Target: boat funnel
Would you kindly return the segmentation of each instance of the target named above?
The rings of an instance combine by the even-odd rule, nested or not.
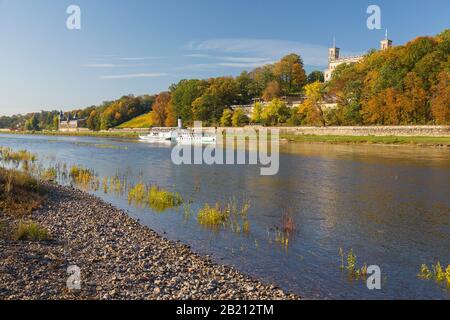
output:
[[[178,129],[182,129],[182,121],[180,117],[178,120]]]

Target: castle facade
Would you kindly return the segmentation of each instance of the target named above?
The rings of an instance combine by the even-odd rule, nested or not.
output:
[[[333,43],[333,47],[329,48],[328,65],[328,69],[324,71],[324,78],[326,82],[331,80],[333,72],[339,65],[343,64],[347,64],[356,63],[362,60],[364,56],[363,55],[357,56],[340,57],[340,49]],[[381,50],[386,50],[392,47],[393,41],[388,39],[386,31],[386,35],[385,39],[380,42],[381,46]]]

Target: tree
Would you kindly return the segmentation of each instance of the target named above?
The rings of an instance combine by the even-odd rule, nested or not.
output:
[[[232,117],[232,123],[233,127],[240,127],[248,124],[249,123],[249,119],[247,115],[245,114],[244,110],[239,108],[240,109],[236,109]]]
[[[276,98],[279,98],[281,93],[281,91],[279,83],[276,81],[273,81],[269,82],[263,94],[263,99],[266,101],[270,101]]]
[[[268,126],[272,126],[284,123],[289,119],[290,115],[290,110],[282,100],[278,99],[274,99],[264,108],[261,114],[261,121],[264,125]]]
[[[322,95],[322,86],[320,82],[315,82],[305,86],[305,90],[306,100],[302,103],[298,109],[297,114],[293,121],[298,121],[302,124],[306,125],[323,126],[325,125],[325,121],[323,112],[320,104],[323,100]]]
[[[232,123],[233,111],[229,109],[225,109],[223,112],[223,114],[220,120],[220,125],[223,127],[228,127],[232,125]]]
[[[33,114],[30,119],[26,121],[25,126],[26,130],[31,131],[37,131],[40,129],[39,126],[39,120],[35,113]]]
[[[249,104],[252,100],[252,99],[257,97],[258,96],[259,96],[256,82],[247,71],[243,71],[236,79],[236,83],[238,95],[238,103],[241,104]]]
[[[53,128],[51,129],[56,130],[60,129],[59,128],[60,121],[60,117],[57,115],[56,114],[53,118]]]
[[[309,84],[316,82],[324,82],[324,73],[321,71],[315,70],[317,71],[313,71],[308,75],[307,82]]]
[[[263,108],[261,103],[259,102],[255,102],[253,109],[252,118],[253,119],[251,119],[253,123],[261,123],[261,115]]]
[[[450,72],[442,71],[439,75],[438,79],[439,79],[438,83],[432,88],[432,92],[431,107],[433,117],[436,124],[445,125],[450,125]]]
[[[409,124],[426,124],[430,118],[428,100],[422,79],[418,75],[413,72],[409,72],[404,81],[405,82],[404,89],[401,93],[398,100],[396,121],[391,121],[392,124],[400,124],[404,125]]]
[[[269,64],[261,67],[259,67],[250,72],[249,75],[253,80],[254,82],[254,91],[255,97],[260,97],[271,81],[275,80],[275,77],[273,72],[274,66],[275,65]]]
[[[194,120],[199,120],[211,123],[217,123],[220,119],[225,108],[237,103],[238,99],[238,92],[235,80],[231,77],[222,77],[218,78],[208,79],[209,86],[201,97],[197,98],[192,104],[192,112]]]
[[[299,93],[304,85],[306,84],[307,80],[306,71],[305,73],[303,62],[300,56],[296,54],[289,54],[276,63],[274,67],[274,74],[277,78],[280,84],[283,94],[290,94]]]
[[[194,101],[201,96],[202,96],[208,87],[208,82],[204,80],[191,79],[193,80],[182,80],[177,84],[170,86],[170,92],[172,97],[172,101],[175,113],[185,122],[189,122],[193,119],[192,106]]]
[[[158,95],[152,109],[152,122],[154,126],[160,127],[164,126],[167,118],[167,111],[171,98],[169,93],[165,92],[163,92]]]
[[[177,118],[174,109],[173,105],[172,100],[170,100],[166,108],[166,115],[165,126],[168,127],[175,127],[177,124]]]
[[[87,125],[90,130],[95,131],[99,131],[101,127],[100,118],[100,117],[97,111],[95,110],[93,110],[87,119]]]

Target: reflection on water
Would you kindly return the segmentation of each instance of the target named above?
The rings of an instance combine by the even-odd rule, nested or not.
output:
[[[294,144],[282,145],[279,174],[275,176],[261,176],[259,166],[201,165],[174,166],[170,159],[171,145],[144,144],[118,139],[71,137],[49,137],[0,135],[0,145],[36,152],[45,166],[65,162],[69,168],[74,165],[93,169],[101,183],[97,191],[92,192],[117,206],[128,210],[131,215],[169,238],[190,244],[196,251],[214,256],[217,261],[237,266],[244,271],[263,278],[308,298],[450,298],[449,290],[433,281],[426,281],[417,276],[423,263],[433,265],[438,259],[444,264],[450,263],[450,150],[421,148],[350,145]],[[129,205],[126,192],[116,185],[118,192],[103,192],[102,181],[113,177],[132,185],[142,182],[149,186],[156,185],[168,190],[176,190],[184,200],[183,205],[160,214],[148,207]],[[216,203],[226,204],[230,199],[236,199],[236,206],[241,209],[246,202],[251,205],[245,218],[248,222],[248,232],[233,232],[232,227],[212,231],[198,223],[197,213],[208,203],[213,208]],[[382,272],[382,291],[368,291],[364,281],[352,279],[341,268],[340,248],[347,253],[352,249],[357,257],[357,266],[378,265]],[[286,235],[286,211],[292,219],[288,222],[296,227]]]

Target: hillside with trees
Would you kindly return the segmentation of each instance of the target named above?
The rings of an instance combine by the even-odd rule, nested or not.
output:
[[[350,65],[342,65],[337,68],[330,83],[326,84],[323,89],[324,93],[337,101],[339,107],[327,115],[327,124],[342,125],[391,125],[450,124],[450,30],[447,30],[435,37],[419,37],[403,46],[397,46],[385,51],[371,51],[361,63]]]
[[[402,46],[396,46],[384,51],[370,50],[359,63],[337,66],[330,82],[325,83],[322,71],[305,72],[303,61],[300,55],[289,54],[275,63],[262,66],[250,71],[244,71],[237,77],[219,77],[207,79],[184,79],[169,87],[169,91],[153,96],[146,95],[138,97],[128,95],[114,101],[108,101],[99,105],[67,112],[65,116],[87,119],[87,128],[96,131],[119,127],[131,120],[145,114],[138,124],[151,123],[155,126],[175,126],[177,118],[181,118],[185,124],[191,124],[196,120],[201,120],[206,125],[240,126],[252,123],[270,126],[277,125],[299,126],[304,125],[322,126],[337,125],[405,125],[450,124],[450,29],[434,37],[419,37]],[[14,128],[30,130],[53,130],[57,128],[57,111],[47,112],[0,118],[0,128]],[[237,105],[254,106],[253,116],[249,118],[241,109],[230,108]],[[286,97],[293,97],[302,103],[293,106],[287,106]]]

